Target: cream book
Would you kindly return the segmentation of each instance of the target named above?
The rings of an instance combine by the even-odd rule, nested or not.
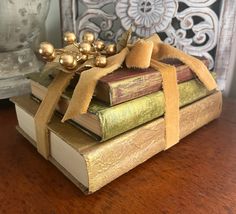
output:
[[[50,142],[50,156],[49,160],[85,193],[91,193],[96,191],[113,180],[160,152],[165,149],[165,125],[163,117],[159,118],[118,136],[107,141],[103,142],[97,142],[87,135],[75,127],[68,123],[60,123],[60,115],[54,115],[52,122],[48,125]],[[180,137],[181,139],[213,120],[219,117],[221,112],[222,100],[222,96],[220,92],[216,92],[212,94],[180,109]],[[31,142],[36,146],[34,116],[39,106],[30,96],[22,96],[11,99],[15,104],[18,121],[18,131],[22,134]]]

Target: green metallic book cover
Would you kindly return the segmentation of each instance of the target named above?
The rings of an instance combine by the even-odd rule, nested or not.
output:
[[[136,127],[148,122],[161,116],[163,116],[164,112],[165,102],[163,91],[160,91],[155,93],[138,98],[112,107],[107,107],[98,103],[92,103],[89,109],[89,112],[98,116],[100,124],[102,131],[102,140],[106,140],[111,138]],[[197,100],[206,96],[210,93],[198,80],[192,80],[179,84],[180,100],[180,107],[182,107],[192,103]]]

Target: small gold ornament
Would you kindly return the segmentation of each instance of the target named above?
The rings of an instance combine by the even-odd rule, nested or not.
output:
[[[83,42],[93,43],[95,39],[95,35],[91,32],[85,32],[82,38]]]
[[[67,69],[71,70],[77,67],[77,65],[78,65],[76,60],[72,55],[68,54],[62,54],[60,57],[59,62],[61,65]]]
[[[66,32],[64,35],[64,41],[68,44],[72,44],[76,42],[76,37],[74,33],[70,32]]]
[[[99,51],[102,51],[105,47],[105,43],[104,42],[100,40],[98,40],[94,41],[93,45],[94,43],[94,48]]]
[[[105,49],[107,54],[110,55],[112,55],[116,53],[116,45],[114,44],[111,44],[107,45],[106,49]]]
[[[39,51],[40,55],[44,56],[42,57],[47,57],[51,56],[54,52],[54,48],[53,45],[47,42],[42,42],[40,45]]]
[[[56,52],[55,51],[51,54],[53,55],[43,57],[43,59],[44,59],[48,62],[49,62],[53,61],[56,57]]]
[[[53,45],[47,42],[44,42],[40,44],[39,52],[43,58],[48,62],[57,62],[61,64],[65,69],[61,69],[65,72],[68,70],[74,70],[79,69],[90,68],[95,66],[100,67],[105,67],[107,64],[107,57],[116,54],[117,50],[116,48],[116,44],[110,44],[106,45],[104,41],[100,40],[99,39],[95,40],[95,35],[91,32],[87,32],[82,36],[83,40],[79,43],[77,43],[76,35],[71,32],[66,32],[64,35],[64,41],[69,45],[64,48],[58,49],[54,49]],[[127,47],[130,36],[130,32],[127,36],[123,36],[125,47]]]
[[[88,55],[82,54],[84,55],[77,55],[76,58],[78,62],[84,62],[88,60]]]
[[[96,56],[95,61],[95,66],[100,67],[105,67],[107,63],[107,59],[106,56],[102,55],[98,55],[100,56]]]
[[[91,52],[92,48],[91,44],[87,42],[81,42],[79,45],[79,51],[83,54],[89,54]]]
[[[83,62],[88,60],[88,55],[83,55],[82,54],[81,59]]]

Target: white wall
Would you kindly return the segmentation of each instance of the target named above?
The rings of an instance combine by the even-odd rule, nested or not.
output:
[[[236,50],[235,46],[233,46],[231,52],[232,56],[230,62],[230,68],[228,72],[228,78],[226,82],[226,87],[224,95],[234,98],[236,98]],[[236,34],[234,34],[234,39],[233,44],[236,44]]]
[[[61,37],[61,28],[60,17],[60,13],[59,0],[51,0],[51,3],[48,16],[45,24],[46,38],[47,41],[51,43],[56,47],[58,48],[61,47],[62,42]]]

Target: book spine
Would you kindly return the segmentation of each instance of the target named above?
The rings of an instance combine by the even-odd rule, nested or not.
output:
[[[163,90],[158,92],[154,93],[118,105],[98,111],[97,114],[100,120],[101,127],[102,131],[102,141],[107,140],[111,138],[127,131],[143,124],[159,117],[164,114],[164,108],[165,104]],[[180,108],[195,101],[211,93],[196,79],[179,84],[178,84],[180,96]]]
[[[111,106],[112,106],[134,99],[146,95],[159,91],[162,87],[162,80],[161,76],[159,72],[150,72],[150,74],[146,73],[145,75],[140,76],[136,76],[132,78],[125,79],[118,81],[109,82],[105,82],[99,81],[96,88],[96,98],[102,101]],[[194,78],[194,76],[190,68],[185,65],[177,66],[177,78],[179,83],[185,82]],[[207,59],[202,61],[207,65]]]
[[[96,151],[92,148],[87,151],[85,151],[83,155],[87,163],[89,180],[89,191],[94,192],[113,180],[150,158],[164,149],[165,145],[165,128],[164,119],[160,118],[124,134],[116,138],[112,139],[112,148],[110,142],[111,141],[104,142]],[[220,92],[217,92],[183,108],[180,111],[180,137],[181,139],[213,120],[219,117],[221,112],[222,100],[222,96]]]

